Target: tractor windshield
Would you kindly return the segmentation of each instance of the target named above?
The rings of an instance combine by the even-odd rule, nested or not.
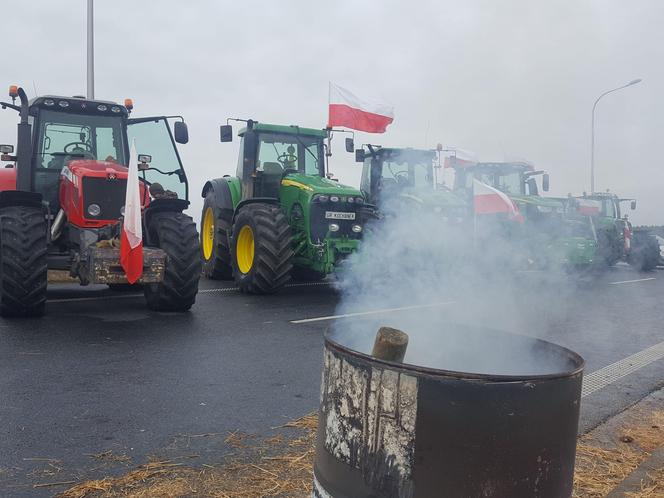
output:
[[[510,172],[505,172],[483,171],[479,170],[465,176],[465,189],[473,189],[473,178],[481,182],[498,189],[508,194],[518,195],[523,194],[523,181],[520,172],[516,171]]]
[[[99,116],[86,114],[66,113],[56,111],[42,110],[40,116],[35,163],[36,168],[60,171],[68,161],[76,159],[92,159],[112,161],[125,164],[122,116]]]
[[[398,187],[429,187],[433,186],[433,171],[431,158],[413,157],[399,155],[389,157],[384,160],[381,174],[381,178],[384,188],[390,185]]]
[[[281,174],[286,170],[293,170],[308,175],[324,176],[323,157],[323,143],[321,138],[302,135],[260,133],[259,138],[258,160],[256,169],[267,174]]]

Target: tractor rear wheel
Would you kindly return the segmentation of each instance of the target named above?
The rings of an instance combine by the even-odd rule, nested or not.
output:
[[[47,226],[43,210],[35,207],[11,206],[0,209],[0,316],[40,316],[44,314],[45,308],[47,284]]]
[[[149,232],[151,241],[166,253],[164,275],[163,282],[144,284],[144,292],[148,308],[159,311],[185,311],[191,308],[195,301],[201,272],[201,263],[199,242],[195,224],[192,218],[180,212],[164,212],[155,214],[150,220]]]
[[[241,208],[233,227],[232,247],[232,259],[234,276],[237,284],[242,292],[261,294],[274,293],[284,286],[290,279],[292,266],[291,259],[293,255],[291,229],[284,214],[277,205],[258,203],[254,203]]]
[[[213,191],[209,191],[205,197],[201,219],[200,243],[203,262],[203,274],[210,279],[220,279],[227,280],[233,277],[228,236],[230,231],[231,225],[222,217],[220,208],[215,203]]]

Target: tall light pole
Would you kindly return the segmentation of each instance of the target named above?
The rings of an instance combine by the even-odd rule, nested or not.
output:
[[[592,110],[591,140],[591,193],[595,193],[594,170],[594,155],[595,133],[595,113],[596,107],[601,98],[608,94],[628,87],[639,83],[643,80],[639,78],[640,79],[635,79],[626,84],[616,88],[607,91],[603,93],[598,97],[594,103]],[[93,0],[89,0],[90,2]]]
[[[94,27],[93,0],[87,0],[87,99],[94,99]]]

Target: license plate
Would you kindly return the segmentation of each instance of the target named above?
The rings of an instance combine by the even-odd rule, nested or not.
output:
[[[350,220],[355,220],[355,213],[353,212],[338,212],[326,211],[325,214],[325,218],[327,219]]]

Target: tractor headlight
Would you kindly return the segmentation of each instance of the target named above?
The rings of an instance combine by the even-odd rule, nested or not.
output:
[[[44,105],[49,106],[53,106],[55,105],[55,101],[52,99],[45,99],[44,101]]]
[[[355,203],[358,204],[363,204],[364,202],[364,198],[362,197],[356,197],[355,199]]]
[[[101,212],[101,207],[97,204],[93,203],[88,206],[87,211],[89,215],[94,217],[98,216]]]
[[[114,106],[111,108],[112,112],[117,113],[119,113],[121,111],[120,107],[116,106]]]
[[[351,228],[354,233],[358,233],[362,232],[362,226],[358,224],[353,224]]]
[[[325,203],[329,201],[329,197],[328,195],[320,194],[321,195],[316,195],[313,200],[318,202]]]
[[[107,106],[103,104],[101,104],[97,106],[97,110],[101,111],[103,112],[108,110]]]
[[[333,202],[339,202],[339,200],[340,200],[338,196],[330,196],[330,201]]]
[[[64,100],[58,102],[58,105],[63,108],[67,108],[69,106],[69,102]]]
[[[125,206],[123,205],[120,210],[121,217],[122,216],[126,215],[125,214]]]
[[[347,199],[348,204],[349,203],[353,203],[355,202],[355,198],[351,196],[350,195]]]
[[[336,223],[332,223],[328,226],[330,232],[338,232],[340,228],[340,226]]]

